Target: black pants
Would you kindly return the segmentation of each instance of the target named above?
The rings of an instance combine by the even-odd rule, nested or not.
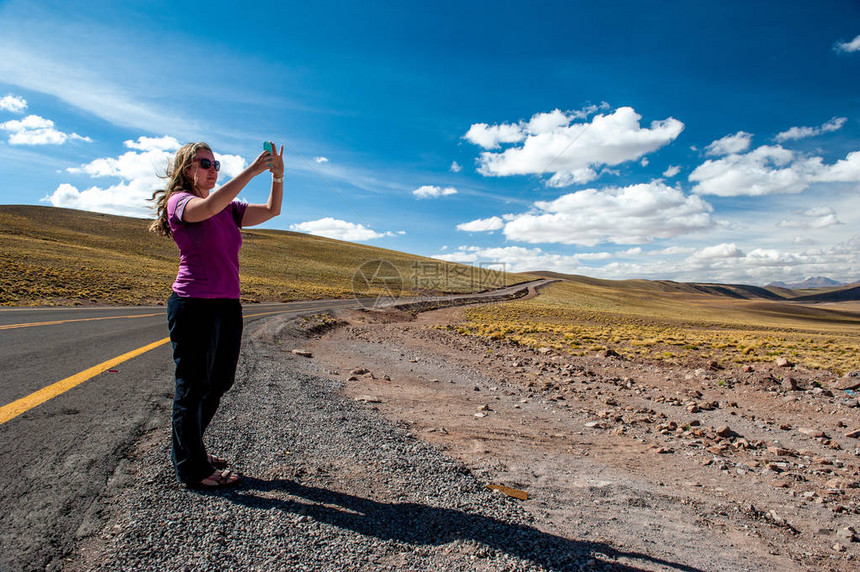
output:
[[[182,298],[174,293],[167,301],[167,315],[175,365],[175,393],[172,416],[172,458],[178,481],[186,483],[196,483],[210,476],[215,470],[207,458],[203,435],[217,409],[223,394],[233,385],[239,355],[243,324],[241,303],[236,299],[216,299]]]

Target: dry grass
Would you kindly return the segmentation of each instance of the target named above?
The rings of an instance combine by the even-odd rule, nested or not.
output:
[[[553,284],[535,299],[468,309],[466,313],[468,322],[458,328],[460,333],[495,339],[506,339],[534,347],[544,346],[578,355],[611,349],[626,357],[689,364],[715,361],[723,365],[774,361],[779,355],[806,367],[831,370],[840,373],[860,369],[860,314],[837,310],[831,305],[826,308],[808,306],[786,301],[745,300],[684,292],[666,292],[657,284],[640,281],[603,281],[583,279]]]
[[[144,304],[161,303],[167,298],[177,270],[178,252],[173,241],[147,232],[148,220],[45,207],[0,205],[0,305]],[[486,272],[480,278],[472,268],[393,251],[292,232],[250,229],[243,232],[243,248],[240,255],[244,301],[262,301],[352,297],[355,293],[366,295],[467,292],[524,281],[524,276]],[[375,261],[385,261],[388,270],[374,280]],[[356,274],[365,262],[364,272]]]

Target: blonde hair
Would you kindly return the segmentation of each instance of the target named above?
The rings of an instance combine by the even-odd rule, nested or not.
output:
[[[203,150],[211,151],[210,146],[204,142],[188,143],[177,150],[167,169],[165,178],[168,182],[166,188],[155,191],[150,200],[154,202],[153,208],[156,209],[157,217],[149,227],[150,231],[170,238],[171,233],[167,218],[167,203],[171,196],[177,192],[183,191],[193,193],[195,192],[196,181],[187,176],[186,169],[192,165],[198,151]]]

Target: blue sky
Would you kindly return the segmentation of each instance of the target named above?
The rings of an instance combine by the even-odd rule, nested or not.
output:
[[[235,2],[0,2],[0,203],[49,205],[149,217],[147,199],[178,144],[206,140],[223,162],[222,183],[250,162],[267,139],[286,146],[287,174],[285,209],[266,227],[306,232],[475,265],[503,265],[511,271],[542,269],[614,279],[638,278],[761,284],[824,275],[849,283],[860,279],[860,5],[855,1],[587,2],[364,2],[266,3],[241,7]],[[263,175],[239,195],[249,202],[264,202],[269,184]]]

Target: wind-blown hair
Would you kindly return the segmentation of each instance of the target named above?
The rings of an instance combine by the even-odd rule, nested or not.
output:
[[[187,143],[177,150],[168,167],[165,179],[168,181],[166,189],[155,190],[150,200],[154,202],[153,208],[156,208],[157,218],[149,227],[149,231],[170,238],[171,233],[167,218],[167,204],[169,199],[174,193],[183,191],[193,193],[196,186],[196,180],[189,178],[186,173],[187,167],[191,166],[198,151],[203,150],[211,151],[209,145],[203,142]]]

